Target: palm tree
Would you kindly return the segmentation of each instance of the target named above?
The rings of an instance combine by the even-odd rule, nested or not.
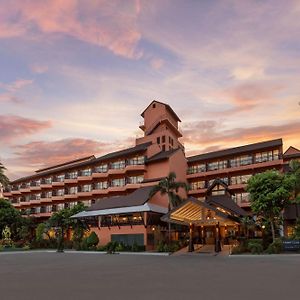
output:
[[[1,189],[1,184],[5,189],[9,184],[9,180],[8,178],[4,173],[6,169],[3,165],[4,164],[0,163],[0,187]]]
[[[159,181],[159,183],[155,186],[153,188],[150,192],[149,196],[151,197],[153,196],[159,192],[161,196],[168,195],[168,211],[177,206],[182,202],[182,199],[177,193],[181,187],[187,191],[188,191],[188,185],[184,182],[177,182],[176,179],[176,175],[174,172],[170,172],[168,176]],[[168,236],[169,244],[171,241],[171,224],[169,221],[168,226]]]
[[[298,205],[300,202],[300,162],[295,160],[291,160],[289,164],[290,170],[289,172],[292,177],[294,178],[293,183],[294,181],[293,190],[293,201],[295,205],[296,213],[296,219],[300,218],[299,217],[298,209]]]

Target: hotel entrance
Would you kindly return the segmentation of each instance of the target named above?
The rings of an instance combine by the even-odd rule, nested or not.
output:
[[[176,224],[185,225],[189,226],[189,252],[194,251],[194,244],[210,245],[214,245],[215,252],[218,252],[222,250],[222,245],[229,244],[229,240],[235,237],[240,224],[240,217],[246,215],[246,212],[236,205],[230,198],[225,200],[230,203],[230,208],[225,207],[224,203],[222,206],[220,204],[214,205],[205,201],[200,201],[194,198],[189,198],[180,205],[172,210],[161,218],[162,221],[169,222]]]

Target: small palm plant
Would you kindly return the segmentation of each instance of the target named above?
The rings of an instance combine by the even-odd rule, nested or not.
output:
[[[161,196],[168,195],[168,211],[177,206],[182,202],[182,198],[177,194],[180,188],[184,188],[187,192],[189,188],[188,185],[184,182],[177,182],[176,179],[176,175],[174,172],[170,172],[168,176],[159,181],[159,183],[155,186],[153,188],[150,192],[150,197],[154,196],[156,194],[159,192]],[[169,221],[168,228],[168,234],[169,244],[171,241],[171,224]]]

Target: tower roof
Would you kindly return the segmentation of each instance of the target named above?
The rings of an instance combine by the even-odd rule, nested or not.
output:
[[[155,100],[153,100],[146,108],[141,114],[142,117],[144,117],[144,114],[147,109],[154,103],[158,103],[164,105],[167,109],[173,116],[177,121],[181,122],[180,118],[178,116],[171,107],[171,106],[165,103]]]

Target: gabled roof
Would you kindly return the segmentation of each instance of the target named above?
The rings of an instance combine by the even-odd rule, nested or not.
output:
[[[292,146],[290,146],[284,153],[283,155],[285,159],[286,158],[300,157],[300,150]]]
[[[127,195],[121,196],[117,196],[105,198],[99,200],[85,211],[88,211],[99,210],[117,208],[123,207],[138,206],[145,204],[149,199],[150,198],[149,196],[150,192],[153,188],[153,186],[148,186],[146,187],[142,187]]]
[[[147,164],[163,160],[167,159],[180,149],[181,148],[176,148],[178,149],[173,149],[166,151],[162,151],[147,159],[146,159],[145,163]]]
[[[206,194],[209,194],[212,190],[217,184],[222,185],[227,192],[232,195],[235,194],[230,190],[228,189],[228,185],[222,180],[220,178],[216,178],[212,183],[207,189]]]
[[[246,211],[239,206],[232,200],[230,196],[226,195],[215,195],[213,196],[208,196],[205,201],[207,203],[210,205],[213,205],[217,207],[221,207],[221,208],[230,212],[235,215],[240,216],[247,216],[248,214]]]
[[[238,223],[239,219],[235,216],[230,213],[228,214],[225,209],[223,211],[217,208],[217,207],[206,202],[200,201],[193,197],[190,197],[184,201],[178,206],[174,208],[161,218],[162,221],[174,223],[187,225],[191,223],[196,224],[202,222],[202,223],[213,224],[213,222],[217,222],[219,221],[212,218],[207,218],[207,219],[203,217],[203,213],[214,212],[217,218],[227,221],[231,222]]]
[[[177,121],[181,122],[180,118],[178,116],[171,107],[171,106],[165,103],[155,100],[153,100],[141,114],[142,117],[144,117],[144,114],[147,109],[154,103],[158,103],[163,105],[166,106],[167,110],[174,116]]]
[[[278,139],[262,142],[251,144],[246,145],[228,149],[211,152],[193,156],[187,158],[188,162],[193,162],[205,160],[208,160],[222,157],[231,156],[237,155],[249,152],[262,150],[268,148],[276,147],[278,146],[282,146],[282,138]]]

